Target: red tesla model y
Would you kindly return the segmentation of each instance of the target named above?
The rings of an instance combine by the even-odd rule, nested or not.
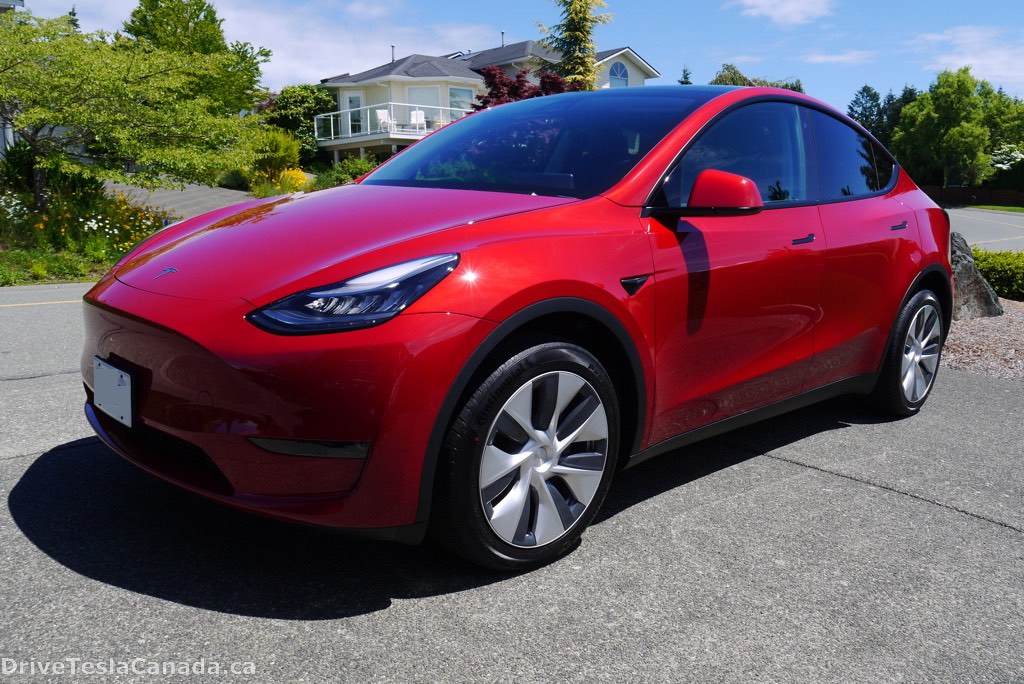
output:
[[[872,136],[849,118],[806,96],[769,88],[679,87],[630,88],[536,98],[469,115],[402,152],[356,184],[314,193],[254,201],[187,220],[155,234],[126,255],[85,297],[86,344],[82,361],[88,418],[105,443],[139,467],[204,496],[253,512],[411,542],[430,536],[478,564],[501,569],[529,568],[569,552],[594,517],[618,470],[700,439],[838,394],[865,394],[880,409],[900,417],[917,413],[932,389],[952,308],[948,219]]]

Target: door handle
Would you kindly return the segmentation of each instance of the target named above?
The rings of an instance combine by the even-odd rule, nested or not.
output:
[[[891,230],[894,231],[906,229],[908,227],[908,223],[905,219],[902,223],[895,225],[891,226]]]
[[[809,233],[808,235],[802,238],[792,239],[792,245],[796,245],[810,243],[815,240],[815,234]]]

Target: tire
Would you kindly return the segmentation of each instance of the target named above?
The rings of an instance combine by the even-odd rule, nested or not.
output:
[[[555,560],[574,548],[588,524],[593,520],[609,488],[617,459],[619,427],[618,401],[612,381],[600,362],[583,348],[562,341],[535,345],[511,357],[487,376],[460,409],[444,440],[431,520],[431,536],[448,549],[478,565],[502,571],[526,570]]]
[[[918,291],[903,307],[894,324],[892,336],[884,358],[880,375],[871,397],[877,408],[886,414],[904,417],[916,415],[930,394],[938,371],[944,338],[942,307],[934,293],[928,290]]]

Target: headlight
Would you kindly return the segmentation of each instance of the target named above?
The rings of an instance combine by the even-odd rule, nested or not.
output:
[[[267,331],[280,334],[308,334],[349,330],[379,325],[395,316],[429,290],[455,269],[459,261],[458,253],[423,258],[391,266],[356,277],[338,284],[310,290],[292,295],[251,313],[246,317],[250,322]]]

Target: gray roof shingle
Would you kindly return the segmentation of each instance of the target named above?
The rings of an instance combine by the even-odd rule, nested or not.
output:
[[[419,78],[437,77],[444,78],[452,77],[481,80],[481,76],[475,72],[462,61],[432,56],[414,54],[398,59],[393,62],[356,74],[345,74],[324,79],[320,83],[329,84],[356,83],[374,80],[390,76],[405,76]]]

